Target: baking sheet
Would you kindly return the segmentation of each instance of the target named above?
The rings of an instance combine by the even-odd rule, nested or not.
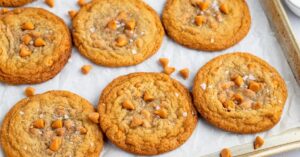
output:
[[[177,72],[171,76],[178,80],[190,89],[192,88],[192,81],[199,68],[211,59],[222,54],[238,51],[245,52],[249,52],[262,58],[275,67],[283,77],[288,87],[289,96],[280,123],[271,130],[266,132],[258,134],[265,138],[278,134],[292,128],[300,127],[300,89],[296,82],[273,32],[270,27],[267,19],[259,2],[255,0],[247,0],[252,16],[252,26],[249,35],[237,45],[229,49],[220,52],[210,53],[193,50],[180,46],[167,37],[164,38],[163,44],[159,51],[154,56],[142,63],[136,66],[119,68],[108,68],[95,65],[80,55],[74,47],[72,56],[65,68],[53,79],[40,85],[32,85],[37,89],[37,93],[42,93],[46,91],[55,89],[68,90],[78,94],[87,99],[96,106],[97,105],[99,96],[104,87],[114,78],[118,76],[134,72],[149,71],[159,72],[163,69],[157,62],[160,57],[166,57],[170,59],[170,66],[175,66],[177,70],[187,67],[191,70],[191,74],[188,80],[183,80]],[[225,147],[229,147],[252,142],[257,134],[253,135],[241,135],[225,132],[209,125],[201,117],[193,134],[185,144],[173,151],[160,155],[161,157],[188,156],[201,156],[215,152]],[[17,86],[13,86],[0,83],[0,120],[2,121],[5,115],[15,103],[24,97],[23,91],[28,85]],[[41,7],[51,11],[63,18],[69,26],[71,22],[68,13],[69,9],[78,10],[79,8],[76,3],[76,0],[56,0],[56,4],[54,8],[50,8],[43,3],[43,0],[42,0],[26,6]],[[107,141],[101,156],[105,157],[128,156],[135,156],[119,149]],[[164,4],[167,0],[144,0],[159,13],[161,14]],[[90,74],[86,76],[81,74],[80,69],[83,64],[92,64],[93,68]],[[0,157],[5,156],[0,153]]]

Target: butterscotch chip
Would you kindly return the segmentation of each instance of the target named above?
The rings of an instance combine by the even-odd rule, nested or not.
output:
[[[141,155],[158,155],[176,148],[184,143],[192,133],[196,126],[197,120],[197,115],[194,110],[189,92],[186,88],[177,81],[162,73],[135,73],[117,78],[104,89],[100,97],[98,108],[100,115],[100,125],[103,130],[107,130],[106,133],[107,137],[112,140],[112,143],[128,152],[137,153]],[[120,105],[125,99],[134,100],[135,110],[129,112],[123,109]],[[144,101],[144,97],[148,97],[147,92],[151,99]],[[158,137],[159,135],[159,142],[157,142]],[[181,111],[185,111],[184,115]],[[177,141],[174,143],[169,141]],[[174,95],[179,95],[175,97]],[[186,117],[181,118],[186,115]]]
[[[139,118],[135,117],[133,117],[131,123],[130,122],[130,127],[135,127],[139,126],[143,124],[143,120]]]
[[[222,13],[227,14],[229,13],[229,9],[227,4],[224,3],[220,5],[220,8],[219,8]]]
[[[45,2],[49,7],[53,8],[55,4],[54,0],[45,0]]]
[[[55,131],[58,137],[59,136],[63,136],[65,133],[65,128],[59,128],[55,130]]]
[[[24,24],[23,22],[22,29],[25,30],[34,30],[35,28],[34,24],[30,22],[25,22]]]
[[[128,40],[126,36],[124,35],[120,35],[116,40],[116,46],[122,47],[127,45],[128,44]]]
[[[87,115],[95,110],[94,109],[93,105],[83,98],[75,94],[65,91],[57,91],[51,91],[28,98],[25,98],[18,102],[9,112],[5,117],[2,125],[0,139],[1,143],[1,147],[4,151],[6,155],[12,154],[15,157],[30,157],[53,156],[85,156],[86,153],[93,157],[100,156],[101,150],[103,147],[103,137],[98,125],[90,122]],[[69,120],[72,122],[72,129],[67,129],[66,125],[62,126],[62,118],[65,123]],[[63,108],[66,111],[64,116],[58,115],[56,110],[62,110]],[[76,116],[71,116],[74,109],[77,113]],[[28,144],[29,141],[36,144],[32,145]],[[31,120],[36,117],[40,117],[38,119]],[[92,148],[93,152],[89,152],[90,148]],[[65,116],[70,115],[70,117]]]
[[[167,67],[169,63],[169,59],[167,58],[160,58],[159,60],[160,64],[164,67],[163,68]]]
[[[62,128],[63,126],[63,121],[60,119],[53,121],[51,125],[51,126],[53,129]]]
[[[88,117],[91,121],[95,123],[99,123],[99,117],[100,117],[99,113],[95,112],[91,113],[88,115]]]
[[[31,36],[27,34],[28,35],[23,36],[22,40],[25,45],[30,45],[28,44],[32,41],[32,37]]]
[[[82,7],[84,4],[85,6],[85,0],[78,0],[77,4]]]
[[[113,2],[109,1],[98,1],[92,1],[87,5],[81,8],[74,19],[72,19],[74,44],[78,49],[81,54],[97,64],[112,67],[117,67],[135,65],[144,61],[158,51],[163,39],[164,31],[158,15],[154,10],[143,1],[134,1],[114,0]],[[91,39],[91,32],[95,32],[96,29],[96,39]],[[99,44],[95,44],[95,40],[104,40]],[[87,23],[87,17],[94,17],[89,19]],[[103,25],[106,29],[102,29]],[[114,6],[112,7],[108,7],[106,6]]]
[[[77,12],[78,11],[73,10],[69,10],[71,11],[68,11],[68,13],[71,19],[72,19],[76,16]]]
[[[30,97],[34,95],[35,93],[35,89],[32,87],[27,87],[25,90],[25,95],[28,97]]]
[[[29,49],[25,47],[21,47],[19,54],[21,57],[26,57],[31,55],[32,53]]]
[[[117,22],[114,20],[112,20],[108,22],[107,27],[112,30],[116,30],[117,28]]]
[[[135,108],[135,107],[133,103],[129,100],[125,100],[122,104],[123,108],[130,110],[136,109]]]
[[[231,151],[227,148],[225,148],[221,151],[220,156],[223,157],[232,157]]]
[[[30,31],[30,35],[35,38],[37,38],[41,36],[41,33],[36,31],[32,31],[31,33]]]
[[[46,42],[41,38],[37,38],[34,43],[34,46],[39,47],[47,45],[46,44]]]
[[[91,71],[92,67],[91,65],[85,65],[81,67],[81,72],[86,75]]]
[[[206,0],[202,2],[198,2],[197,4],[200,10],[204,11],[208,9],[210,5],[209,1]]]
[[[204,16],[196,16],[195,19],[195,23],[197,26],[201,26],[202,24],[206,22],[206,17]]]
[[[51,142],[49,148],[51,150],[55,152],[58,151],[62,143],[62,139],[58,137],[56,138],[54,138]]]
[[[185,68],[179,71],[181,76],[185,79],[186,79],[190,76],[189,75],[190,72],[188,68]]]
[[[164,73],[168,75],[171,75],[174,71],[175,73],[176,68],[175,70],[175,67],[165,67],[164,69]]]
[[[162,108],[163,109],[160,109],[153,112],[159,116],[159,117],[163,118],[167,118],[168,116],[168,111],[167,110]]]
[[[41,129],[45,127],[45,121],[42,119],[37,119],[39,120],[35,120],[33,123],[33,127]]]
[[[249,84],[249,89],[255,92],[258,92],[260,89],[260,84],[254,81],[251,81]]]
[[[145,92],[143,97],[144,101],[152,101],[156,98],[149,92],[147,91]]]
[[[125,23],[125,28],[129,30],[134,30],[136,26],[136,21],[133,19],[130,20]]]
[[[194,80],[193,91],[192,90],[195,105],[202,116],[205,119],[214,126],[232,132],[246,134],[251,133],[251,134],[268,130],[277,124],[280,120],[282,112],[273,112],[276,111],[282,111],[287,97],[287,89],[284,81],[276,70],[263,60],[249,53],[244,53],[236,52],[219,56],[206,63],[198,72]],[[205,87],[210,90],[203,90],[202,86],[204,82],[208,83]],[[251,68],[248,66],[250,63],[257,66]],[[241,76],[244,81],[237,81]],[[224,84],[230,84],[224,88]]]
[[[10,11],[9,10],[8,8],[3,8],[1,11],[2,14],[4,14]]]
[[[262,138],[259,136],[258,135],[255,139],[254,144],[254,149],[257,149],[263,146],[264,142],[263,138]]]
[[[41,83],[53,78],[65,65],[71,53],[71,38],[69,30],[64,21],[52,13],[41,8],[19,8],[15,11],[10,11],[9,13],[1,15],[0,23],[1,33],[2,35],[7,37],[8,44],[0,44],[0,51],[3,51],[0,56],[3,59],[0,64],[0,69],[6,69],[6,71],[0,70],[1,82],[5,82],[11,84],[34,84]],[[46,40],[47,48],[39,48],[38,46],[45,46],[45,42]],[[15,48],[3,48],[13,44]],[[35,36],[36,32],[39,32],[39,37]],[[21,1],[25,1],[23,0],[14,0],[14,2]],[[39,39],[41,36],[45,41]],[[3,29],[4,27],[10,29]],[[1,0],[0,1],[1,6]]]
[[[242,77],[239,75],[237,76],[233,79],[233,80],[237,86],[241,86],[244,82]]]

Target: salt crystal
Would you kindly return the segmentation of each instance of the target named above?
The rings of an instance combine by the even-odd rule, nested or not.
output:
[[[251,73],[249,76],[250,81],[251,80],[255,80],[256,79]]]
[[[183,112],[182,115],[183,117],[187,117],[187,112]]]
[[[203,83],[200,85],[203,90],[207,89],[206,88],[206,85],[207,84]]]
[[[146,32],[141,32],[141,35],[144,35],[145,33]]]
[[[160,109],[160,106],[156,106],[155,109],[158,110]]]
[[[132,54],[137,54],[137,50],[136,49],[132,49],[131,53],[132,51]]]
[[[215,41],[212,37],[210,41],[212,43],[214,43]]]
[[[249,77],[250,76],[247,75],[243,76],[243,80],[246,81]]]
[[[93,26],[91,29],[90,27],[90,32],[94,33],[96,30]]]
[[[20,115],[24,115],[24,112],[22,111],[19,112]]]
[[[40,113],[39,118],[43,118],[44,116],[45,115],[41,114]]]
[[[72,61],[71,57],[68,61],[70,64]]]
[[[68,115],[64,115],[64,119],[69,119],[69,116]]]
[[[180,95],[177,93],[175,93],[175,96],[178,97]]]

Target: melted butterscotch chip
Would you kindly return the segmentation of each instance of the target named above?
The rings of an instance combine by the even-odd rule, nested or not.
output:
[[[144,101],[152,101],[156,98],[149,92],[147,91],[145,92],[143,97]]]
[[[35,120],[33,123],[33,127],[38,128],[40,129],[45,127],[45,121],[42,119],[37,119],[39,120]]]
[[[62,142],[62,139],[58,137],[56,138],[54,138],[51,142],[49,148],[51,150],[55,152],[58,151],[61,146]]]
[[[143,120],[139,118],[135,117],[133,117],[131,123],[130,122],[130,127],[135,127],[139,126],[143,124]]]
[[[135,109],[134,104],[129,100],[125,100],[122,104],[123,108],[130,110],[131,110]]]

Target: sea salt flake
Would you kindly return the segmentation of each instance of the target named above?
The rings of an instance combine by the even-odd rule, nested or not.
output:
[[[211,43],[214,43],[215,41],[212,37],[210,40]]]
[[[249,80],[255,80],[256,79],[251,73],[249,76]]]
[[[207,84],[203,83],[200,85],[203,90],[207,89],[206,88],[206,85]]]
[[[90,32],[94,33],[96,30],[93,26],[91,29],[90,27]]]
[[[69,116],[68,115],[64,115],[64,119],[69,119]]]
[[[155,109],[158,110],[160,109],[160,106],[156,106]]]
[[[43,118],[44,116],[45,115],[41,114],[40,113],[39,118]]]
[[[247,75],[243,76],[243,80],[246,81],[249,77],[250,76]]]
[[[183,117],[187,117],[187,112],[183,112],[182,115]]]
[[[20,115],[24,115],[24,112],[22,111],[19,112]]]
[[[180,95],[177,93],[175,93],[175,96],[178,97]]]
[[[137,54],[137,50],[136,49],[132,49],[131,53],[132,51],[132,54]]]

